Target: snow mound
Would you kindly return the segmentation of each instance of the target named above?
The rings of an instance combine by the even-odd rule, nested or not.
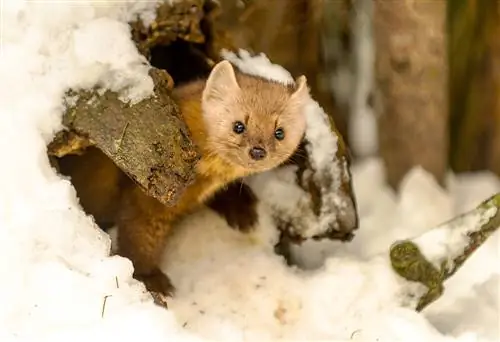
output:
[[[479,272],[488,283],[484,285],[467,263],[454,277],[461,277],[463,292],[457,289],[452,278],[446,285],[446,294],[421,315],[405,307],[407,292],[415,292],[412,285],[395,276],[389,266],[387,252],[394,241],[422,234],[459,213],[447,211],[451,205],[465,199],[454,198],[440,188],[431,176],[418,167],[407,175],[399,201],[384,182],[384,171],[379,160],[373,159],[355,166],[353,177],[365,214],[361,216],[361,231],[351,243],[344,244],[328,241],[309,241],[293,249],[293,258],[302,268],[287,266],[283,258],[273,253],[272,248],[277,241],[268,207],[261,202],[259,209],[261,224],[253,234],[243,235],[228,228],[224,220],[208,209],[204,210],[184,219],[168,243],[164,256],[164,271],[168,273],[180,291],[170,306],[187,329],[207,338],[219,340],[279,340],[380,341],[496,341],[498,337],[498,300],[487,299],[495,295],[494,286],[498,286],[498,274],[491,260],[498,260],[498,255],[485,255],[481,261],[488,260],[491,267],[483,267]],[[490,184],[478,179],[477,192],[485,196],[475,197],[474,206],[496,191]],[[441,212],[422,200],[441,193]],[[477,310],[483,310],[484,324],[464,305],[472,305]],[[498,246],[498,234],[484,245],[486,251]],[[465,291],[478,287],[472,294]],[[402,220],[405,214],[407,226]],[[443,311],[434,311],[439,306]],[[436,243],[428,240],[430,246]]]

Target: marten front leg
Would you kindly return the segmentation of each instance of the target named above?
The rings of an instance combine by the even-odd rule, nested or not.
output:
[[[258,215],[256,206],[259,201],[249,186],[239,181],[237,181],[230,184],[224,189],[215,194],[206,204],[210,208],[226,219],[226,221],[231,228],[240,230],[242,232],[247,233],[253,230],[258,222]]]
[[[147,195],[137,186],[132,186],[124,190],[117,220],[118,228],[118,254],[131,260],[134,266],[134,276],[137,280],[142,281],[153,296],[156,303],[166,307],[166,297],[173,294],[174,288],[169,279],[159,268],[158,264],[165,245],[165,240],[171,228],[171,216],[166,207],[155,199]]]

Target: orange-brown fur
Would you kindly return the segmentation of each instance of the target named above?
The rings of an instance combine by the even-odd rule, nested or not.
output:
[[[128,180],[122,171],[103,153],[95,147],[88,147],[83,155],[69,155],[59,159],[58,164],[59,171],[63,174],[71,176],[71,181],[76,190],[82,206],[87,212],[92,214],[97,222],[104,228],[114,225],[117,209],[118,211],[120,196],[120,184]]]
[[[194,142],[200,149],[202,156],[196,167],[196,178],[181,196],[175,206],[167,207],[145,193],[129,179],[124,180],[116,166],[106,157],[89,156],[93,164],[87,167],[81,162],[70,168],[61,168],[62,173],[71,175],[76,188],[85,189],[89,182],[88,175],[91,168],[101,173],[95,180],[104,179],[109,185],[91,187],[79,193],[82,206],[99,219],[109,220],[104,211],[114,217],[119,229],[118,236],[119,254],[130,259],[134,265],[134,276],[144,282],[149,291],[167,295],[173,288],[166,275],[160,271],[157,264],[163,249],[166,238],[176,220],[203,204],[216,192],[236,179],[277,166],[294,152],[302,137],[305,127],[301,109],[307,89],[302,89],[297,100],[291,96],[296,92],[296,85],[288,86],[245,75],[226,67],[226,72],[212,79],[195,81],[175,89],[172,94],[177,103]],[[248,149],[255,144],[265,147],[270,154],[262,161],[252,161],[248,156]],[[248,126],[248,133],[236,135],[231,129],[234,119],[243,120]],[[275,141],[274,134],[277,125],[286,127],[289,137],[280,142]],[[214,81],[227,86],[222,92]],[[121,186],[121,194],[115,190]],[[92,202],[99,197],[101,202]],[[213,92],[203,92],[213,88]]]

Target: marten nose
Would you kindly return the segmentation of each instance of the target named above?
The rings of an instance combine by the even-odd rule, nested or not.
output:
[[[251,158],[255,160],[260,160],[266,157],[266,152],[263,148],[259,147],[252,147],[249,152]]]

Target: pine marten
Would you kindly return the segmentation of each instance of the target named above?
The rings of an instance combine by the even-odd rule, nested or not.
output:
[[[195,180],[185,191],[174,206],[168,207],[148,195],[119,170],[110,160],[96,149],[91,149],[81,157],[67,157],[62,159],[59,166],[62,173],[70,176],[79,196],[82,207],[99,222],[110,225],[115,223],[118,227],[118,244],[119,254],[130,259],[134,266],[134,277],[144,282],[147,289],[152,293],[156,303],[166,305],[166,297],[174,292],[168,277],[159,268],[158,263],[167,235],[175,220],[204,204],[220,189],[240,178],[274,168],[288,159],[298,147],[305,133],[305,124],[304,106],[308,99],[309,93],[305,76],[297,77],[295,84],[284,84],[246,74],[238,70],[228,61],[222,61],[215,65],[207,79],[192,81],[173,89],[171,96],[177,104],[194,142],[201,152],[201,159],[197,162]]]

